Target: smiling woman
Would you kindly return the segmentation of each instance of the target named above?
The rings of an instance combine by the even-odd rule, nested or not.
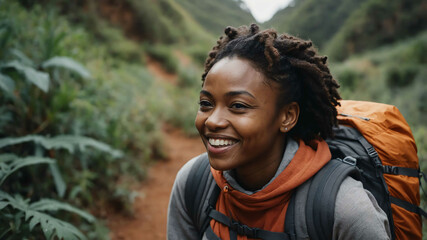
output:
[[[168,239],[295,239],[295,234],[284,230],[287,209],[294,192],[302,186],[327,164],[332,157],[325,139],[333,137],[332,127],[337,124],[337,107],[340,96],[337,90],[339,86],[330,73],[326,63],[326,57],[318,56],[311,42],[277,32],[271,29],[260,31],[256,24],[249,27],[228,28],[209,54],[205,64],[205,72],[202,77],[203,81],[195,125],[208,152],[189,161],[178,173],[171,195],[168,219]],[[340,185],[335,206],[335,223],[333,229],[333,239],[389,239],[388,218],[370,193],[364,190],[360,182],[349,177]],[[297,239],[309,239],[306,229],[297,233]],[[192,205],[186,199],[197,198],[200,204]],[[202,162],[209,162],[204,172]],[[304,225],[299,225],[297,229],[304,229]]]
[[[213,168],[220,170],[237,169],[237,176],[241,179],[247,179],[251,181],[240,181],[245,188],[256,190],[266,184],[273,176],[280,162],[285,144],[285,136],[281,131],[277,131],[285,121],[289,129],[296,121],[298,114],[298,105],[294,104],[282,111],[277,111],[276,106],[279,95],[277,83],[268,83],[264,75],[253,68],[249,61],[237,57],[221,59],[210,71],[204,83],[200,96],[200,109],[196,118],[196,126],[208,151],[210,162]],[[232,144],[226,145],[220,143],[226,141]]]

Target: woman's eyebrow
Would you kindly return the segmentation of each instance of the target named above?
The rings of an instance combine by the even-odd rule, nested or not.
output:
[[[232,92],[228,92],[227,91],[226,96],[230,97],[238,95],[246,95],[250,97],[255,99],[255,97],[250,93],[246,91],[230,91]]]
[[[201,95],[205,95],[209,97],[212,97],[212,94],[209,92],[205,90],[201,90],[200,93]]]
[[[252,94],[246,91],[242,90],[243,91],[231,91],[226,93],[225,95],[226,97],[230,97],[238,95],[246,95],[252,98],[256,99]],[[212,97],[212,94],[209,92],[205,90],[201,90],[200,93],[201,95],[205,95],[209,97]]]

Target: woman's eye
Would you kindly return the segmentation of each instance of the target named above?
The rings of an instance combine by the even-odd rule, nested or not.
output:
[[[233,103],[231,106],[232,109],[236,109],[240,110],[250,108],[246,105],[241,103]]]
[[[209,101],[205,100],[200,100],[199,103],[200,108],[208,108],[212,106],[212,105]]]

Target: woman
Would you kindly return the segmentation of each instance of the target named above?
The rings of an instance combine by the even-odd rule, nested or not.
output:
[[[206,148],[211,168],[211,174],[198,193],[202,198],[201,210],[208,208],[210,200],[213,209],[221,216],[217,218],[207,217],[206,211],[200,210],[196,218],[202,222],[207,219],[208,223],[203,229],[194,221],[185,202],[186,184],[193,167],[204,155],[192,159],[178,173],[171,195],[168,217],[168,239],[247,239],[253,237],[254,228],[263,230],[267,239],[271,236],[283,236],[287,208],[294,190],[316,174],[332,157],[324,138],[333,137],[332,127],[337,124],[337,107],[340,96],[337,90],[339,86],[330,73],[326,63],[326,57],[318,56],[311,43],[285,34],[279,35],[272,29],[261,31],[255,23],[251,27],[225,28],[225,35],[218,40],[217,44],[210,53],[205,65],[205,72],[202,77],[203,83],[199,101],[200,107],[196,117],[195,124]],[[365,191],[360,183],[348,177],[342,184],[337,195],[333,233],[333,239],[390,239],[387,218],[370,193]],[[301,239],[308,238],[306,231],[296,231]],[[216,184],[221,190],[212,198]],[[244,227],[234,228],[235,224]],[[229,227],[223,222],[230,222]]]

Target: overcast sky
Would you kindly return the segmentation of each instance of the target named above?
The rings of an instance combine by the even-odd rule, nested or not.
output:
[[[258,22],[264,22],[270,19],[274,14],[278,10],[283,8],[289,4],[292,0],[242,0],[244,1],[254,17]]]

